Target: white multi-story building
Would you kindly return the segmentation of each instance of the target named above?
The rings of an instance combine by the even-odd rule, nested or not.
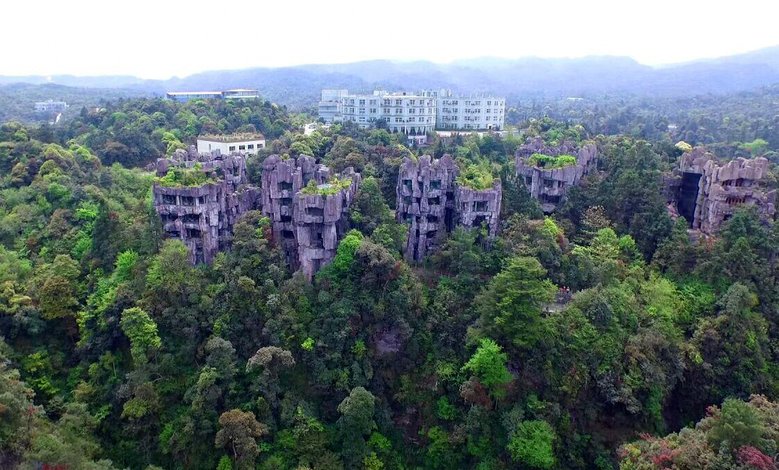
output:
[[[433,131],[435,127],[436,105],[435,98],[425,93],[416,93],[376,91],[372,94],[356,95],[349,94],[341,97],[341,106],[342,120],[356,123],[359,127],[366,128],[375,124],[383,119],[389,132],[405,134],[418,143],[424,143],[426,134]]]
[[[338,122],[342,120],[341,105],[341,98],[349,94],[347,89],[323,89],[321,92],[321,98],[318,107],[318,113],[320,118],[326,123]]]
[[[500,130],[504,127],[505,115],[505,98],[484,95],[453,95],[450,90],[426,91],[416,93],[375,91],[371,94],[349,94],[347,90],[322,90],[322,99],[319,104],[319,116],[326,122],[353,122],[364,128],[374,125],[380,120],[384,120],[390,132],[403,133],[416,142],[424,142],[424,136],[435,129],[465,131],[490,130]]]
[[[62,112],[66,110],[68,106],[66,102],[62,101],[56,101],[49,99],[49,100],[35,103],[35,112]]]
[[[250,133],[246,134],[214,135],[206,135],[198,136],[197,141],[197,149],[198,153],[210,153],[215,150],[220,150],[221,155],[229,155],[233,153],[251,154],[255,154],[261,149],[265,148],[266,142],[264,137],[261,134]]]
[[[442,90],[438,92],[430,92],[436,96],[437,111],[436,118],[436,128],[442,130],[503,130],[505,119],[505,98],[483,95],[454,95],[448,90]]]

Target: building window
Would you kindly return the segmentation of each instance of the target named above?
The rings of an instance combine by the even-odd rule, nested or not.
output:
[[[254,148],[254,144],[248,144],[247,147],[248,150],[253,150]]]
[[[234,146],[229,146],[229,151],[231,151],[231,152],[236,150],[236,147]]]
[[[245,145],[239,145],[239,150],[245,150]]]

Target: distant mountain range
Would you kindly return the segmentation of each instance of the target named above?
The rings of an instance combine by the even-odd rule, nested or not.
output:
[[[645,66],[628,57],[601,56],[570,59],[525,58],[513,60],[488,57],[442,64],[423,61],[399,62],[380,60],[343,64],[295,66],[291,67],[212,71],[166,80],[146,80],[130,76],[102,76],[82,77],[63,75],[49,77],[37,76],[0,76],[0,85],[14,83],[44,84],[52,83],[73,87],[127,89],[136,93],[162,95],[165,91],[214,90],[240,87],[257,88],[267,99],[295,107],[314,105],[322,88],[346,88],[356,91],[369,91],[377,88],[410,90],[448,88],[463,92],[489,92],[506,96],[509,100],[537,96],[555,97],[623,93],[652,96],[672,96],[743,91],[779,82],[779,46],[743,54],[658,67]]]

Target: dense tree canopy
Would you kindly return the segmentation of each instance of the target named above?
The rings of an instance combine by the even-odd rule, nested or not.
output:
[[[515,135],[432,137],[428,149],[409,148],[397,133],[340,124],[305,135],[295,130],[303,119],[272,103],[176,103],[141,98],[109,103],[47,130],[9,122],[0,126],[0,291],[0,468],[35,468],[41,464],[71,468],[451,469],[562,468],[773,468],[777,444],[779,267],[779,228],[747,209],[736,212],[715,238],[691,237],[684,219],[673,220],[665,206],[663,179],[682,151],[650,128],[631,133],[621,129],[638,118],[594,112],[577,123],[562,123],[534,114]],[[264,156],[309,154],[339,171],[350,165],[363,173],[363,183],[347,214],[351,228],[340,241],[335,258],[311,280],[290,271],[266,217],[250,210],[235,224],[231,247],[208,265],[191,265],[183,242],[164,239],[149,196],[153,175],[141,168],[153,159],[192,143],[199,132],[257,131],[267,135],[269,149],[249,159],[250,180],[259,184]],[[393,216],[398,168],[404,157],[448,153],[487,176],[503,179],[503,211],[499,235],[493,240],[477,230],[455,229],[426,261],[410,265],[400,255],[408,228]],[[545,217],[513,169],[513,153],[525,137],[539,136],[548,142],[594,140],[602,158],[556,213]],[[737,154],[751,156],[777,148],[771,136],[749,132],[740,137]],[[731,141],[733,122],[708,130]],[[660,129],[661,118],[646,123]]]

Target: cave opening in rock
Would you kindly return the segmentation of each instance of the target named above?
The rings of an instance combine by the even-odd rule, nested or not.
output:
[[[679,214],[685,218],[689,226],[692,226],[698,197],[699,185],[701,174],[689,172],[684,172],[682,175],[682,181],[679,195],[678,210]]]

